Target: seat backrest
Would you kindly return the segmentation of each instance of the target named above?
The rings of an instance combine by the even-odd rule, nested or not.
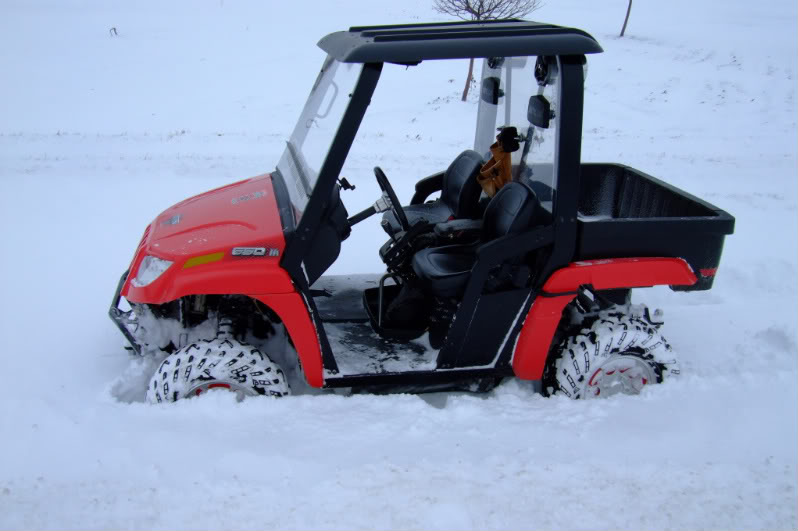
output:
[[[478,203],[482,189],[476,178],[484,162],[482,156],[474,150],[466,150],[456,157],[444,173],[442,186],[441,199],[449,208],[456,219],[472,219],[479,216]]]
[[[530,187],[520,182],[510,182],[500,189],[490,202],[485,211],[482,232],[482,241],[489,241],[510,234],[516,234],[528,229],[536,222],[538,211],[540,207],[536,194]]]

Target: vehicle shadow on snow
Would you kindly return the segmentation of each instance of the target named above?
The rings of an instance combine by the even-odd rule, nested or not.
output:
[[[142,356],[130,354],[128,364],[123,373],[109,383],[106,389],[107,394],[115,401],[126,404],[146,403],[147,388],[152,377],[165,357],[164,355],[148,355]],[[428,405],[436,409],[445,409],[451,401],[467,397],[488,400],[509,394],[523,395],[524,399],[543,398],[538,382],[524,382],[508,378],[493,390],[488,392],[448,391],[424,393],[412,393]],[[318,389],[309,386],[298,372],[292,370],[287,374],[292,396],[327,395],[352,396],[371,393],[353,392],[351,388],[329,389]],[[409,393],[390,393],[386,394],[371,394],[376,398]]]

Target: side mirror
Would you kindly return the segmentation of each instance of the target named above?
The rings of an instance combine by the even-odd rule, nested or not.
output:
[[[535,126],[540,128],[547,129],[550,125],[550,121],[554,116],[550,103],[543,95],[530,96],[528,107],[527,116],[529,122]]]
[[[481,98],[484,102],[495,105],[498,105],[498,101],[500,97],[504,96],[504,92],[499,88],[500,82],[499,77],[488,77],[483,80],[481,88]]]

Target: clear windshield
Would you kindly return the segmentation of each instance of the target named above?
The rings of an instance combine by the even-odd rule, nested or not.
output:
[[[478,89],[481,90],[474,149],[490,157],[489,146],[496,141],[497,129],[506,126],[515,126],[522,140],[520,149],[512,154],[513,168],[513,179],[525,179],[533,188],[542,204],[550,210],[556,188],[553,175],[559,89],[555,63],[550,64],[542,58],[532,56],[528,57],[487,58],[483,62],[481,83]],[[552,117],[547,128],[532,125],[529,119],[530,99],[541,95],[551,105]]]
[[[296,223],[300,219],[315,185],[320,171],[348,104],[362,68],[362,64],[341,63],[328,56],[318,76],[277,167],[285,180],[293,207]]]

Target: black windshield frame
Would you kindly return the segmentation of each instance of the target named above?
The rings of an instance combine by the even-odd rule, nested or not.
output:
[[[382,71],[383,63],[365,63],[352,93],[346,110],[327,154],[322,164],[312,193],[296,228],[286,246],[281,265],[302,288],[307,289],[307,278],[302,269],[302,264],[321,222],[321,218],[328,202],[371,99]]]

